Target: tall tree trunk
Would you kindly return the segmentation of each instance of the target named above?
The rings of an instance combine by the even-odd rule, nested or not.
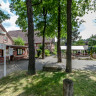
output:
[[[44,25],[43,36],[43,40],[42,44],[43,42],[42,46],[43,44],[42,51],[42,59],[46,58],[45,57],[45,37],[46,25],[46,20],[47,12],[45,8],[43,8],[43,12],[44,20]]]
[[[70,73],[72,71],[71,58],[71,48],[72,34],[72,30],[71,17],[71,10],[72,0],[67,0],[67,50],[66,55],[67,55],[66,68],[66,72]]]
[[[34,30],[33,17],[33,10],[31,4],[32,6],[32,4],[31,0],[26,0],[27,10],[28,24],[28,37],[29,51],[29,61],[28,70],[28,74],[32,75],[35,74],[35,54],[34,41]]]
[[[57,48],[57,54],[58,62],[62,62],[61,53],[60,43],[61,31],[61,23],[60,25],[61,20],[60,22],[61,16],[60,17],[61,13],[60,2],[60,0],[58,0],[58,35]]]
[[[45,33],[43,29],[43,39],[42,46],[43,44],[42,51],[42,59],[46,58],[45,57]],[[44,29],[45,29],[45,28],[44,27]]]

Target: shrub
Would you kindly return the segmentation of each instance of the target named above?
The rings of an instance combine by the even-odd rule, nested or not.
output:
[[[53,51],[53,55],[57,55],[57,52],[55,51]]]
[[[50,56],[50,50],[46,49],[45,50],[45,56]]]
[[[53,55],[57,55],[57,47],[55,45],[55,48],[53,52],[52,51]]]
[[[40,48],[42,51],[43,45],[41,43],[39,46],[39,50]]]
[[[38,58],[37,54],[36,53],[35,58]]]
[[[21,37],[17,37],[19,38],[14,39],[14,44],[17,45],[24,45],[25,44],[25,40],[24,42],[23,39]]]
[[[42,52],[42,50],[41,49],[37,49],[37,55],[39,58]]]

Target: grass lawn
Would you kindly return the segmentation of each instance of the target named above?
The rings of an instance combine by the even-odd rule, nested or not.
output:
[[[64,72],[39,72],[35,75],[33,76],[29,76],[25,73],[27,72],[22,72],[14,73],[4,78],[0,79],[0,96],[62,96],[63,85],[63,81],[65,78],[69,78],[73,80],[74,84],[74,96],[96,96],[96,72],[88,71],[73,71],[73,73],[68,74]]]

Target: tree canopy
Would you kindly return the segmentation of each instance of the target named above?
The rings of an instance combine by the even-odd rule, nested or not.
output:
[[[1,23],[5,20],[10,18],[9,14],[5,14],[0,8],[0,23]],[[2,6],[1,3],[0,6]]]
[[[89,37],[91,38],[86,39],[86,43],[87,42],[89,46],[96,46],[96,35],[92,35],[92,36]]]
[[[15,39],[14,40],[14,44],[17,45],[25,45],[25,44],[24,40],[20,37],[19,37]]]
[[[1,9],[0,11],[0,22],[1,24],[4,20],[9,19],[9,15],[4,13]]]
[[[57,25],[58,17],[58,9],[57,11],[58,5],[58,0],[47,0],[45,1],[43,0],[41,4],[39,5],[33,6],[34,19],[35,24],[33,25],[35,25],[35,29],[40,30],[38,31],[42,32],[43,26],[43,7],[45,7],[47,11],[48,14],[47,15],[46,36],[49,37],[57,36],[57,29],[58,23]],[[79,19],[76,17],[80,16],[80,17],[84,15],[86,11],[90,9],[90,2],[92,1],[88,0],[72,0],[72,28],[73,32],[79,28],[79,26],[83,21],[81,20],[80,22]],[[11,11],[16,11],[16,15],[18,15],[18,20],[17,18],[16,24],[20,26],[23,30],[27,30],[28,27],[26,26],[28,25],[27,20],[28,22],[27,18],[27,14],[26,3],[24,0],[11,0],[11,4],[10,5]],[[61,11],[61,26],[62,24],[61,29],[61,38],[64,37],[66,37],[67,33],[66,18],[67,14],[66,16],[66,9],[67,3],[68,2],[60,0],[62,1],[60,1]],[[32,3],[33,5],[37,2],[39,2],[39,0],[33,0]]]
[[[73,45],[74,46],[80,46],[85,45],[85,41],[83,39],[79,39],[79,40],[74,42]]]

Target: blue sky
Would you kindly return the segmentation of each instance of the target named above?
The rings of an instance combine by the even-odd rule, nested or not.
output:
[[[80,37],[81,35],[83,39],[89,38],[92,34],[95,35],[96,33],[96,22],[95,24],[96,20],[95,21],[96,17],[96,12],[88,12],[90,13],[86,14],[81,18],[78,18],[81,20],[82,18],[85,22],[81,25],[79,29],[80,33]],[[2,23],[5,28],[7,31],[14,30],[19,30],[20,29],[15,23],[16,19],[17,21],[18,16],[17,16],[11,12],[10,13],[9,3],[10,5],[10,0],[0,0],[0,4],[3,6],[0,6],[0,9],[4,11],[6,13],[10,14],[10,19],[5,21]]]
[[[10,7],[9,9],[10,1],[11,0],[0,0],[0,5],[1,3],[0,9],[4,12],[9,14],[10,15],[10,19],[6,20],[2,23],[5,28],[7,31],[14,30],[19,30],[20,29],[15,23],[16,19],[17,21],[18,15],[17,17],[14,13],[10,12]]]

